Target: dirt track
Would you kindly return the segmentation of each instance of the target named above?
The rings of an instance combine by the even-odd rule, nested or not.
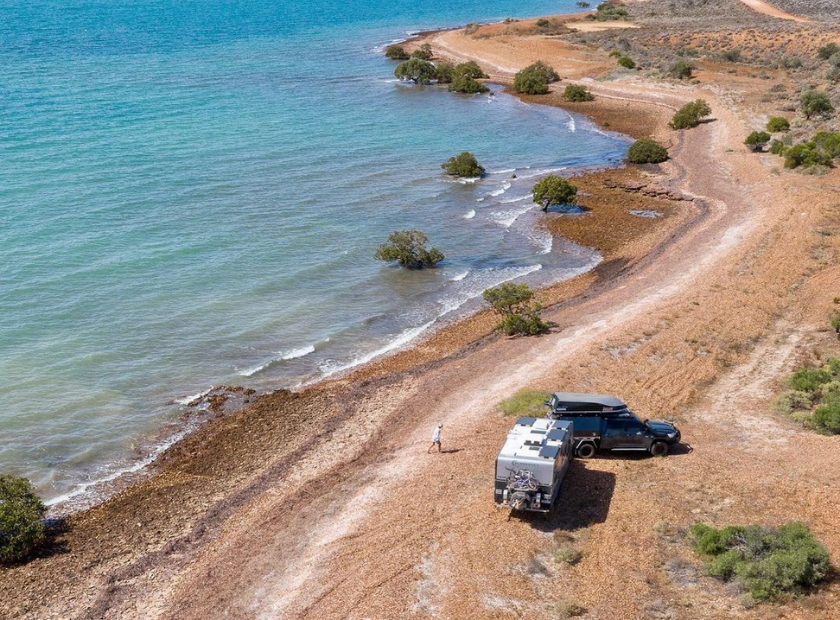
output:
[[[840,540],[831,528],[833,507],[840,505],[837,482],[838,458],[832,442],[752,410],[776,372],[789,365],[794,349],[765,341],[746,365],[730,373],[698,407],[682,409],[705,379],[719,371],[698,348],[690,360],[669,345],[688,336],[685,325],[705,326],[720,321],[737,336],[739,320],[719,297],[726,288],[757,286],[763,273],[733,275],[733,269],[745,261],[777,261],[797,251],[807,232],[784,199],[775,198],[761,165],[726,155],[743,133],[740,119],[721,101],[708,93],[716,120],[690,132],[676,157],[674,174],[684,189],[698,197],[693,221],[683,232],[622,284],[553,317],[564,329],[539,340],[498,341],[467,357],[413,379],[384,409],[370,413],[371,429],[385,421],[357,464],[345,463],[356,447],[325,445],[302,471],[325,472],[330,458],[344,475],[334,484],[321,478],[305,501],[277,490],[263,495],[231,522],[216,542],[151,601],[144,596],[143,607],[154,601],[166,618],[208,618],[222,609],[233,618],[386,618],[399,616],[469,618],[552,617],[544,602],[561,591],[591,611],[589,618],[639,618],[661,604],[677,617],[728,618],[737,604],[713,598],[716,588],[697,585],[682,591],[662,574],[661,565],[683,550],[660,551],[655,526],[661,520],[682,527],[697,519],[781,521],[795,516],[811,523],[837,556]],[[573,467],[557,514],[550,522],[510,521],[491,507],[488,473],[509,421],[494,416],[493,405],[516,389],[525,385],[618,391],[644,412],[676,414],[692,452],[661,460],[600,459]],[[695,94],[624,83],[595,89],[596,95],[650,101],[659,106],[674,106]],[[564,568],[541,556],[555,528],[571,532],[586,555],[576,567]],[[436,421],[444,421],[447,454],[426,455],[427,434]],[[787,230],[785,243],[768,245],[765,238],[777,235],[782,221]],[[767,323],[786,300],[758,311]],[[528,561],[536,559],[548,574],[529,575]],[[781,271],[772,295],[784,294],[786,274]],[[696,315],[690,320],[677,321],[682,312]],[[682,617],[685,605],[702,603]],[[614,342],[618,355],[604,350]],[[795,329],[786,338],[801,338]]]
[[[840,451],[836,439],[813,434],[771,413],[775,383],[808,349],[831,350],[831,339],[822,331],[840,275],[833,263],[839,229],[830,214],[838,173],[815,179],[773,171],[776,158],[746,153],[741,143],[755,116],[726,85],[691,87],[631,79],[589,85],[597,97],[648,106],[666,116],[679,104],[702,95],[712,104],[714,119],[674,141],[672,132],[660,137],[673,144],[668,182],[695,197],[678,228],[621,276],[550,313],[561,328],[540,339],[492,339],[424,371],[404,374],[371,390],[359,408],[335,418],[331,440],[302,443],[295,459],[268,465],[218,499],[218,506],[233,506],[209,540],[135,558],[106,573],[81,576],[86,594],[12,616],[24,618],[353,618],[554,618],[557,599],[575,602],[588,610],[585,618],[694,620],[769,617],[767,608],[743,609],[724,587],[704,576],[680,533],[693,522],[775,524],[796,518],[808,522],[839,564]],[[552,519],[511,519],[493,508],[491,477],[494,456],[511,423],[494,412],[495,404],[522,386],[618,393],[645,417],[674,416],[688,445],[667,459],[600,458],[573,464]],[[604,61],[555,41],[479,41],[444,32],[432,44],[454,55],[477,57],[501,78],[539,55],[578,79]],[[836,582],[814,597],[782,606],[779,618],[831,620],[840,600]],[[584,553],[581,562],[570,567],[551,558],[557,531]],[[444,422],[444,454],[425,454],[429,435],[436,422]]]

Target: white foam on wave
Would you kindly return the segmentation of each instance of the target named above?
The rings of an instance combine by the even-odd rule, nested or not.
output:
[[[213,386],[203,391],[192,395],[174,399],[174,403],[183,405],[187,405],[192,402],[203,397],[208,394],[213,390]]]
[[[450,281],[455,282],[463,280],[470,272],[472,270],[468,269],[467,270],[450,278]]]
[[[492,171],[487,174],[493,175],[508,174],[510,174],[516,172],[516,168],[511,168],[507,169],[504,169],[496,171]]]
[[[476,213],[475,209],[471,210],[467,213],[463,215],[463,219],[471,219],[475,217]]]
[[[519,179],[528,179],[546,175],[553,173],[562,171],[567,169],[567,166],[562,166],[562,167],[539,169],[531,174],[518,176]]]
[[[511,186],[511,182],[505,182],[500,189],[489,192],[487,196],[495,197],[499,196],[505,193]]]
[[[300,358],[315,352],[315,345],[308,345],[300,348],[290,350],[257,366],[243,370],[238,373],[241,376],[249,377],[279,362]]]
[[[511,204],[532,198],[531,194],[527,195],[503,200],[499,201],[501,205],[502,204]]]
[[[532,205],[530,204],[518,209],[505,211],[496,211],[489,214],[490,219],[503,227],[503,228],[508,229],[515,223],[518,218],[532,209]]]
[[[92,487],[109,483],[124,475],[138,472],[152,464],[159,456],[194,430],[194,425],[189,425],[156,446],[152,452],[142,459],[128,466],[119,468],[108,474],[76,485],[73,490],[44,502],[48,506],[52,507],[66,503],[73,499],[86,494]]]
[[[481,180],[481,177],[464,177],[453,180],[453,182],[465,185],[469,184],[473,184]]]
[[[538,254],[543,255],[550,253],[553,247],[554,237],[547,229],[539,227],[535,227],[528,235],[529,240],[538,248]]]
[[[387,344],[371,352],[358,357],[347,363],[341,364],[332,363],[328,362],[320,366],[323,377],[328,377],[360,365],[366,364],[374,359],[401,347],[406,345],[427,330],[436,322],[436,318],[417,327],[407,329],[402,332],[393,340]]]

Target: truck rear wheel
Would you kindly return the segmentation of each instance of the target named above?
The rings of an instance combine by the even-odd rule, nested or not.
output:
[[[595,455],[596,449],[594,444],[589,442],[585,442],[578,445],[576,452],[577,456],[580,458],[586,459],[591,458]]]
[[[651,455],[656,456],[665,456],[668,452],[668,445],[664,442],[660,441],[656,441],[651,445],[650,450]]]

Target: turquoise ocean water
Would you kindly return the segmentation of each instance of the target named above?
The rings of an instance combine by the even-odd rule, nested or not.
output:
[[[483,288],[517,277],[538,285],[590,268],[599,258],[587,249],[550,241],[527,194],[538,175],[619,161],[628,143],[560,110],[525,105],[495,89],[494,96],[462,96],[395,83],[380,47],[415,30],[571,10],[572,0],[433,2],[370,0],[292,2],[287,0],[10,0],[0,8],[0,470],[30,477],[48,500],[75,494],[87,483],[142,463],[151,439],[183,412],[183,402],[214,384],[236,383],[263,389],[312,381],[387,351],[474,307]],[[372,261],[372,253],[390,231],[420,227],[448,257],[439,270],[409,273]],[[473,151],[491,174],[477,183],[457,183],[442,177],[438,164],[461,150]]]

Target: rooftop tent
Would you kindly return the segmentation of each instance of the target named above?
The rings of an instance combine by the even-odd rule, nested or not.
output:
[[[552,411],[571,413],[603,413],[626,410],[628,405],[613,396],[604,395],[562,392],[553,393],[550,403]]]

